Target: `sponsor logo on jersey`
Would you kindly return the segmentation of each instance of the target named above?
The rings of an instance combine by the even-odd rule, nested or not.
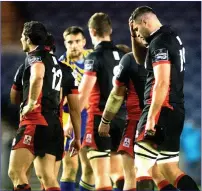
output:
[[[86,142],[88,143],[92,143],[92,134],[86,134]]]
[[[84,65],[84,69],[88,71],[92,71],[93,70],[94,60],[87,59],[89,60],[85,60]]]
[[[167,49],[163,48],[161,49],[156,50],[154,51],[154,55],[153,59],[154,57],[154,62],[157,62],[163,60],[169,60],[168,51]]]
[[[130,146],[131,139],[129,138],[125,138],[124,141],[123,146],[129,148]]]
[[[113,70],[113,72],[114,76],[118,78],[119,76],[120,78],[120,75],[124,67],[120,64],[116,66],[115,66]]]
[[[28,58],[28,62],[30,65],[36,62],[42,62],[42,58],[39,56],[32,56]]]
[[[32,136],[28,135],[25,135],[23,142],[23,144],[30,145],[31,144]]]

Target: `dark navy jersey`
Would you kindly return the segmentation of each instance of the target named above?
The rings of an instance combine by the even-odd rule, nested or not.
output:
[[[93,75],[97,77],[97,79],[96,83],[91,92],[89,99],[89,112],[97,113],[101,114],[103,111],[105,107],[106,102],[111,91],[113,87],[112,81],[113,77],[113,70],[116,65],[118,65],[120,60],[124,54],[124,52],[123,52],[114,46],[112,42],[107,41],[103,41],[96,46],[94,51],[88,55],[84,63],[85,67],[84,68],[85,71],[84,74],[89,75]]]
[[[177,104],[184,105],[184,95],[183,91],[184,77],[185,52],[185,49],[179,36],[168,26],[163,26],[153,34],[147,39],[146,39],[149,44],[149,46],[145,62],[145,67],[148,72],[147,79],[145,87],[145,104],[151,104],[153,87],[155,80],[153,68],[154,67],[159,64],[171,64],[170,83],[169,91],[168,91],[165,102],[164,101],[163,106],[172,107]]]
[[[46,112],[50,112],[53,110],[59,110],[60,96],[60,92],[62,80],[62,70],[61,70],[56,57],[52,55],[47,51],[43,49],[37,48],[37,49],[29,53],[25,62],[25,67],[23,77],[23,106],[24,104],[25,106],[28,101],[29,92],[30,88],[30,76],[31,66],[36,63],[39,63],[44,64],[45,68],[45,72],[43,80],[43,84],[41,92],[37,101],[38,104],[40,104],[40,107],[29,114],[29,115],[33,114]]]
[[[124,55],[119,64],[119,65],[114,68],[115,72],[115,81],[116,85],[120,86],[124,86],[123,85],[127,87],[127,94],[126,99],[127,113],[129,118],[132,118],[136,120],[139,120],[141,113],[142,110],[144,106],[144,91],[146,79],[146,75],[147,73],[143,65],[138,65],[135,61],[134,57],[132,53],[126,53],[128,54]]]
[[[15,75],[12,87],[14,89],[17,91],[22,91],[23,89],[22,83],[22,79],[24,71],[24,68],[25,64],[21,64],[18,69]]]
[[[67,96],[69,94],[78,94],[78,87],[72,74],[72,70],[71,67],[70,67],[65,64],[61,62],[59,62],[62,72],[63,76],[62,81],[63,97]]]

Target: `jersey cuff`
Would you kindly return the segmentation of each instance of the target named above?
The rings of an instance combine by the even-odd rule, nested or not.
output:
[[[170,64],[172,63],[168,60],[160,60],[160,61],[152,63],[152,65],[153,67],[160,64]]]
[[[71,89],[71,93],[74,94],[79,94],[79,93],[78,89]]]
[[[84,74],[90,76],[96,76],[96,72],[85,71]]]
[[[118,86],[124,86],[125,84],[124,83],[117,80],[115,80],[115,84]]]
[[[31,64],[38,64],[36,63],[41,64],[45,64],[41,61],[36,61],[38,62],[34,62]]]
[[[14,84],[13,84],[11,88],[17,91],[21,91],[22,89],[17,86]]]

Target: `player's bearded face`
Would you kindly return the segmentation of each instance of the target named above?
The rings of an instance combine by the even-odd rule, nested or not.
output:
[[[73,59],[79,58],[82,54],[85,44],[86,41],[85,40],[83,36],[80,33],[76,35],[71,34],[66,36],[65,39],[65,45],[67,50],[68,56],[71,58],[75,58]]]
[[[20,41],[21,41],[23,51],[25,52],[29,52],[29,47],[27,43],[27,39],[25,35],[23,34],[25,33],[22,33]]]

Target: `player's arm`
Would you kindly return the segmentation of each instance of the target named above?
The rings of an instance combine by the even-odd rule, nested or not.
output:
[[[10,97],[11,104],[13,104],[20,105],[20,104],[22,101],[22,88],[23,90],[22,83],[22,79],[24,68],[24,64],[22,64],[18,69],[15,75],[12,87],[11,86]]]
[[[119,110],[123,102],[126,92],[126,86],[114,86],[109,96],[106,104],[105,107],[102,117],[102,122],[104,123],[108,123],[112,120]]]
[[[39,62],[32,64],[30,74],[30,86],[28,104],[33,105],[37,101],[42,89],[43,84],[43,80],[45,72],[45,67],[43,63],[42,62]]]
[[[17,90],[12,87],[10,93],[10,98],[11,104],[20,105],[20,104],[22,101],[22,92]]]
[[[144,64],[147,52],[147,48],[146,47],[142,42],[138,36],[137,36],[135,31],[134,31],[132,18],[129,18],[129,27],[131,35],[131,39],[132,49],[133,54],[135,59],[138,64]]]
[[[71,123],[66,125],[71,125],[72,122],[72,124],[74,129],[74,133],[75,139],[80,140],[81,128],[80,129],[81,123],[81,116],[80,107],[79,103],[78,94],[69,94],[65,97],[67,97],[67,100],[69,108],[69,112],[71,120],[68,120],[68,123]]]
[[[81,82],[79,86],[79,100],[81,112],[87,104],[88,102],[88,98],[97,80],[96,72],[98,71],[99,65],[99,64],[96,59],[94,55],[94,53],[90,53],[87,57],[84,63],[84,74],[82,78]]]
[[[148,115],[148,119],[154,119],[160,111],[163,104],[169,92],[170,81],[171,65],[170,59],[169,56],[169,52],[167,46],[162,40],[158,40],[155,44],[153,44],[150,51],[151,51],[152,63],[154,74],[155,81],[152,94],[152,99],[150,109]]]
[[[153,95],[151,104],[150,109],[148,114],[148,118],[155,118],[160,111],[161,108],[165,100],[168,93],[170,82],[170,73],[171,67],[170,62],[168,62],[166,63],[157,65],[152,69],[154,70],[155,82],[153,89]]]

